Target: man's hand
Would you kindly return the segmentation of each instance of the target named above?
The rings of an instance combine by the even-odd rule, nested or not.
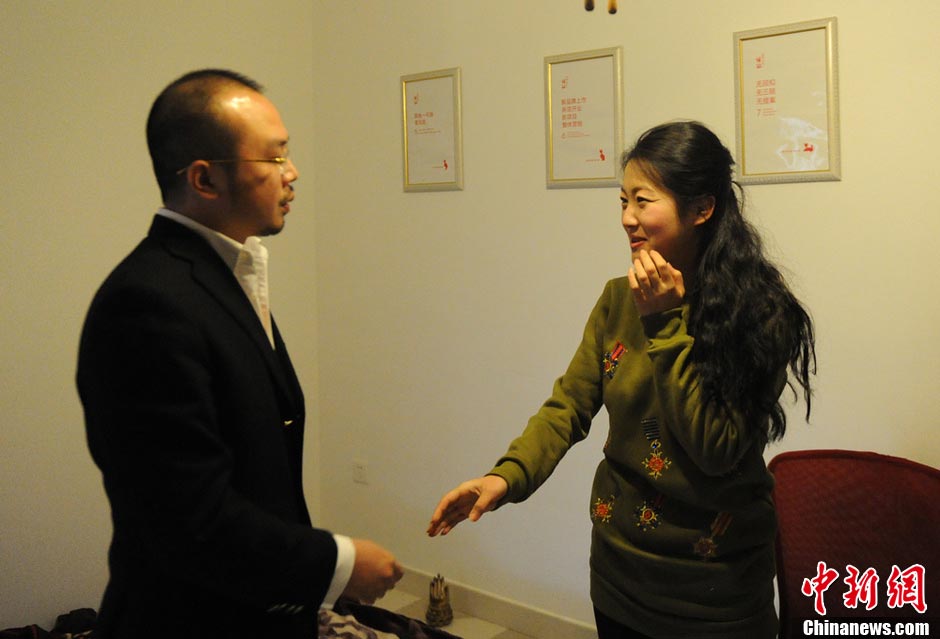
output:
[[[393,588],[403,575],[402,568],[393,555],[370,540],[352,539],[356,554],[353,571],[348,583],[342,594],[363,603],[370,604],[385,595],[387,591]]]

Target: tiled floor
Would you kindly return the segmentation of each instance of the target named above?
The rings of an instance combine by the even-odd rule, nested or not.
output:
[[[463,639],[534,639],[530,637],[483,620],[465,615],[454,609],[454,622],[442,629]],[[424,620],[427,607],[427,600],[399,590],[392,590],[374,605],[382,608],[420,620]]]

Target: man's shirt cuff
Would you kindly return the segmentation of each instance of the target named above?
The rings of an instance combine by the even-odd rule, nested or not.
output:
[[[337,546],[337,555],[336,566],[331,584],[321,607],[331,609],[346,587],[352,574],[355,562],[356,552],[352,541],[349,537],[334,534],[333,538]]]

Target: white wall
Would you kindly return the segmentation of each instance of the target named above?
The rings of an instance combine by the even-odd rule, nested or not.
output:
[[[940,304],[931,281],[940,264],[932,239],[938,236],[935,104],[940,100],[934,42],[940,10],[931,0],[901,2],[799,0],[767,6],[744,1],[622,2],[620,14],[585,13],[579,0],[397,0],[339,3],[326,1],[153,3],[14,0],[0,4],[2,79],[0,226],[4,365],[0,399],[0,627],[50,622],[62,611],[99,603],[110,523],[99,476],[87,454],[73,378],[78,334],[91,294],[111,267],[141,237],[158,202],[146,154],[142,125],[153,97],[170,79],[192,68],[214,65],[239,69],[266,84],[292,134],[292,152],[301,171],[297,201],[284,234],[272,240],[273,304],[307,394],[312,419],[308,445],[308,498],[324,527],[377,539],[415,568],[580,620],[591,620],[587,594],[588,490],[607,425],[600,417],[590,440],[573,450],[544,488],[524,505],[504,509],[441,540],[422,535],[437,498],[458,481],[486,471],[546,395],[577,344],[587,313],[606,280],[623,272],[627,261],[615,189],[547,191],[544,187],[543,57],[618,44],[624,47],[626,137],[676,116],[702,119],[732,146],[734,133],[731,38],[734,31],[836,15],[839,19],[843,181],[831,183],[751,187],[749,210],[817,321],[820,371],[812,425],[802,424],[795,406],[787,439],[768,453],[815,446],[872,449],[940,466],[940,446],[932,435],[940,409]],[[462,192],[405,194],[401,192],[400,75],[454,66],[462,67],[466,190]],[[352,483],[351,460],[366,461],[370,485]]]

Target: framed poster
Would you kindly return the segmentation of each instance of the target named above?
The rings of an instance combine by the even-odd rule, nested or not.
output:
[[[747,184],[841,180],[838,101],[837,20],[831,18],[734,33],[738,181]]]
[[[546,143],[546,188],[576,188],[618,186],[621,180],[619,161],[622,150],[623,121],[622,102],[622,47],[617,47],[570,54],[545,57]]]
[[[403,191],[463,190],[462,132],[461,119],[461,76],[459,67],[435,71],[401,76],[403,139]]]

